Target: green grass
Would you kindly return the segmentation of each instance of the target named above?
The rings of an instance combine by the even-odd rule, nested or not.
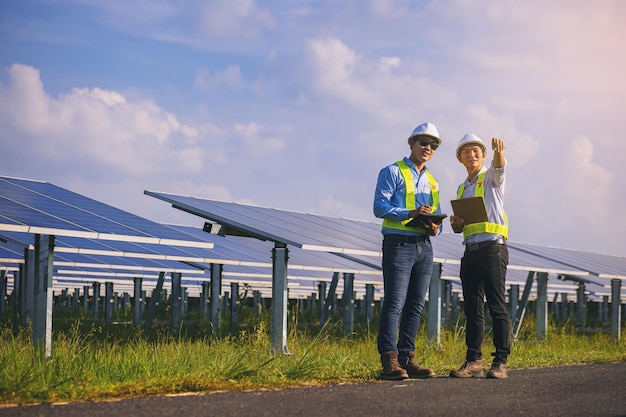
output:
[[[320,333],[294,324],[288,338],[289,355],[270,353],[269,329],[262,322],[234,336],[218,338],[202,335],[172,337],[164,330],[147,335],[129,326],[117,325],[109,328],[78,321],[65,329],[54,331],[51,359],[33,348],[28,330],[15,332],[8,326],[0,327],[0,404],[20,404],[94,400],[170,393],[227,390],[270,389],[297,386],[374,381],[381,366],[376,349],[376,334],[365,330],[346,338],[341,336],[341,324],[330,325]],[[547,339],[539,343],[532,332],[533,324],[529,323],[522,329],[520,339],[513,344],[508,369],[514,369],[588,363],[626,362],[626,343],[613,341],[607,332],[580,333],[574,328],[551,326]],[[439,346],[426,341],[424,324],[417,340],[416,356],[419,362],[434,369],[438,375],[446,375],[464,360],[464,332],[461,327],[443,331]],[[483,353],[487,359],[493,349],[488,332]]]

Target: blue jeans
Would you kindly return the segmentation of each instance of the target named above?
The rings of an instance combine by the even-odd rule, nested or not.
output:
[[[506,363],[510,352],[510,330],[511,322],[505,297],[505,279],[509,257],[506,244],[488,244],[475,251],[466,251],[461,261],[460,277],[462,282],[464,303],[464,310],[466,317],[466,343],[467,347],[466,360],[471,361],[482,359],[482,353],[481,348],[485,332],[484,299],[486,298],[493,325],[493,341],[496,351],[492,354],[496,363]]]
[[[382,264],[384,285],[384,298],[380,316],[378,339],[378,350],[380,354],[391,351],[397,351],[400,357],[406,357],[408,353],[415,350],[415,341],[420,325],[422,313],[433,270],[433,252],[430,240],[428,236],[417,237],[394,234],[384,236]]]

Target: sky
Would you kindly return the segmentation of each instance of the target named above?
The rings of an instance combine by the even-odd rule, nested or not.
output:
[[[379,169],[409,155],[408,136],[417,125],[427,121],[436,124],[444,142],[427,166],[439,182],[443,212],[451,213],[450,203],[467,172],[454,156],[457,143],[465,133],[475,133],[488,143],[493,136],[505,140],[506,174],[505,208],[510,222],[509,240],[626,257],[626,223],[621,219],[626,203],[626,139],[626,78],[626,0],[447,0],[425,1],[383,0],[184,0],[1,0],[0,5],[0,175],[45,181],[155,221],[200,226],[204,221],[143,193],[147,190],[331,216],[376,221],[371,208]]]

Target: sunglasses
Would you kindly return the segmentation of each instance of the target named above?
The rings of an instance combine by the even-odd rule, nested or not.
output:
[[[430,145],[431,150],[436,151],[439,146],[439,145],[433,142],[428,141],[428,140],[423,139],[419,141],[419,142],[422,147],[426,147]]]

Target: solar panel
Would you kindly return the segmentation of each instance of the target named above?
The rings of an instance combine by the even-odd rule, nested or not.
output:
[[[280,242],[304,249],[330,252],[351,253],[370,253],[376,255],[379,251],[379,239],[373,238],[363,239],[351,235],[356,229],[368,236],[372,236],[364,231],[373,228],[365,222],[342,219],[331,220],[323,216],[311,215],[299,215],[292,212],[203,199],[149,191],[145,191],[146,194],[170,203],[175,207],[226,226],[269,240]]]
[[[61,236],[73,236],[107,240],[125,240],[137,242],[210,248],[210,244],[185,239],[177,232],[154,222],[45,182],[5,177],[0,177],[0,231],[9,231],[46,234]]]

